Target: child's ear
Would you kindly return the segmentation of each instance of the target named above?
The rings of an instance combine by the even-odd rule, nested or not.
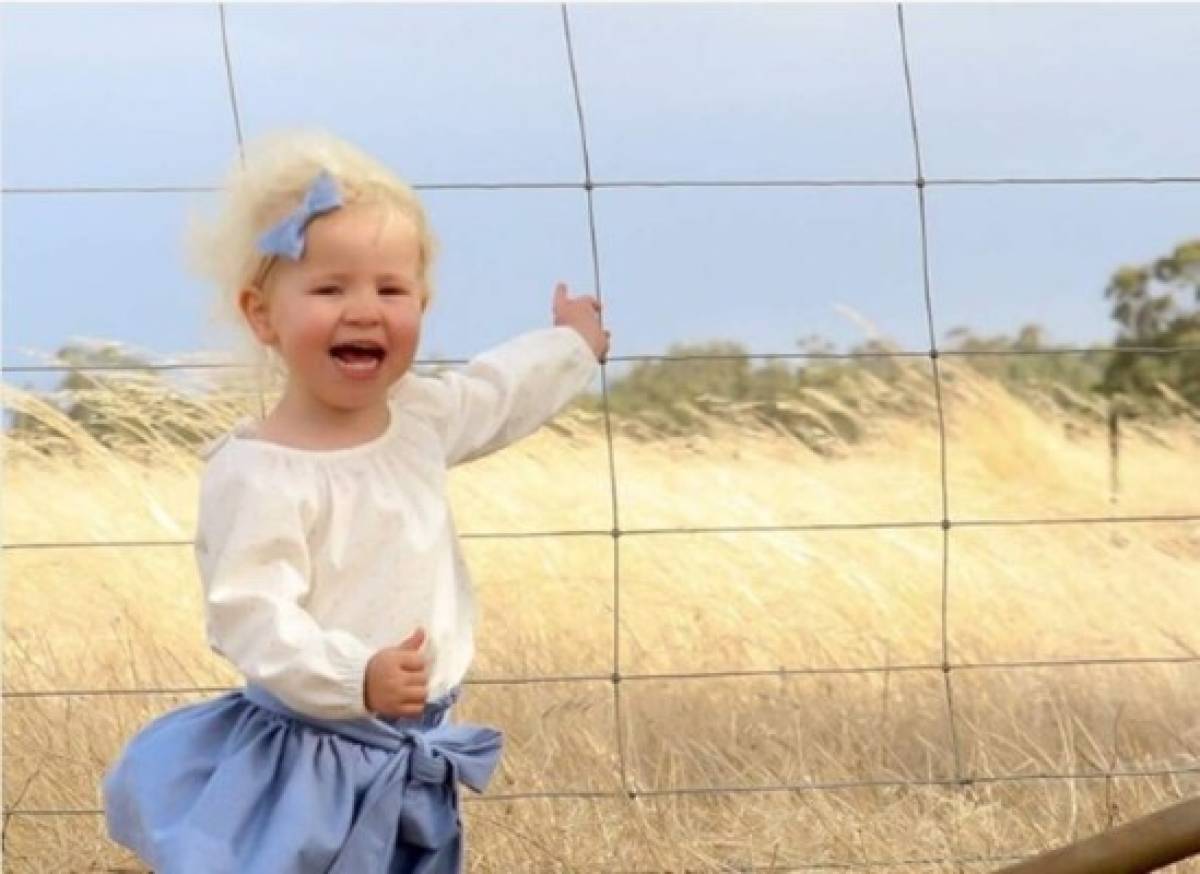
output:
[[[258,340],[268,346],[274,345],[278,336],[270,322],[269,314],[269,301],[265,293],[260,289],[254,286],[247,286],[240,290],[238,297],[238,307],[247,321]]]

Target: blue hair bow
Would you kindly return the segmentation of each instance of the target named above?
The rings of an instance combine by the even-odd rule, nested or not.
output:
[[[304,252],[305,242],[304,232],[308,223],[317,216],[333,210],[343,204],[334,179],[327,171],[322,170],[310,186],[299,207],[262,235],[258,241],[258,247],[265,255],[280,255],[295,261],[300,259]]]

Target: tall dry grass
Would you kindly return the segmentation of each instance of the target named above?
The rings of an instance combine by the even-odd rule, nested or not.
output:
[[[664,437],[632,419],[613,422],[613,488],[603,419],[578,409],[512,448],[452,472],[451,488],[459,529],[466,533],[592,532],[516,538],[468,537],[464,542],[482,603],[476,682],[555,677],[539,683],[479,682],[468,687],[460,715],[505,729],[505,760],[486,800],[466,806],[472,871],[702,871],[813,864],[884,871],[990,870],[996,864],[937,861],[1015,857],[1103,829],[1197,791],[1200,760],[1200,665],[1189,661],[996,668],[998,663],[1195,656],[1200,648],[1200,526],[1194,522],[956,525],[942,538],[942,456],[933,402],[893,403],[898,388],[866,382],[844,409],[862,417],[863,442],[816,451],[777,424],[732,409],[709,416],[707,434]],[[181,544],[5,551],[5,690],[122,690],[121,694],[7,698],[4,723],[5,809],[95,811],[100,774],[130,735],[153,716],[206,694],[125,694],[124,689],[237,685],[240,677],[204,646],[199,584],[190,558],[199,460],[164,439],[137,455],[103,446],[37,399],[7,388],[6,404],[40,420],[58,443],[49,457],[11,438],[6,441],[4,524],[7,544],[178,540]],[[1101,424],[1015,399],[1001,386],[946,364],[947,501],[954,522],[1196,513],[1200,490],[1200,435],[1194,423],[1129,431],[1122,447],[1120,499],[1110,495],[1108,441]],[[6,816],[6,871],[137,870],[137,861],[105,839],[100,815]],[[151,404],[111,397],[114,414],[153,436],[163,413]],[[206,402],[213,434],[255,406],[234,391]],[[853,523],[860,527],[790,531],[675,531],[826,524]],[[1059,780],[1044,775],[1161,772],[1160,776]],[[615,633],[623,681],[612,684]],[[848,669],[839,673],[790,673],[779,669]],[[951,673],[942,676],[943,632]]]

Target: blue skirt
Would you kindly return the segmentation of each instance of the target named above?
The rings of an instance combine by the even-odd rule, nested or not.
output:
[[[499,762],[501,733],[488,727],[447,722],[459,690],[427,705],[421,718],[322,720],[292,710],[260,686],[249,685],[217,698],[173,710],[146,724],[129,742],[102,780],[108,836],[136,853],[159,874],[456,874],[463,869],[463,841],[457,782],[482,792]]]

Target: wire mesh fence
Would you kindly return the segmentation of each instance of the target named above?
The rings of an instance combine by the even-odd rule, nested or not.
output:
[[[948,482],[943,363],[947,357],[982,355],[1074,355],[1117,351],[1115,347],[988,351],[938,349],[935,327],[935,307],[929,267],[926,190],[938,186],[1200,183],[1200,176],[1073,178],[928,178],[924,174],[919,124],[915,107],[903,5],[896,6],[896,24],[904,81],[915,173],[912,179],[876,180],[673,181],[596,181],[592,176],[583,102],[575,61],[569,7],[561,7],[562,31],[570,73],[584,172],[582,182],[503,184],[414,185],[418,190],[551,188],[582,189],[586,194],[593,284],[597,298],[604,300],[592,193],[599,189],[651,187],[902,187],[916,190],[924,314],[929,343],[928,351],[757,353],[747,357],[782,360],[850,360],[876,357],[927,360],[933,392],[938,448],[939,517],[919,521],[831,522],[798,525],[675,527],[656,528],[622,525],[617,486],[607,366],[618,362],[685,360],[693,356],[613,355],[601,370],[602,421],[607,453],[611,529],[573,529],[526,532],[466,532],[463,539],[591,537],[609,539],[613,566],[611,671],[551,675],[469,678],[465,685],[494,686],[589,683],[606,685],[611,705],[619,785],[613,789],[494,793],[466,802],[484,804],[543,799],[605,799],[622,802],[673,796],[823,792],[856,788],[929,787],[956,791],[989,784],[1102,781],[1107,791],[1113,780],[1200,774],[1200,761],[1181,756],[1177,767],[1137,769],[1103,768],[1090,772],[1015,773],[997,776],[971,773],[964,763],[955,686],[967,673],[1103,665],[1188,664],[1200,662],[1200,656],[1052,659],[971,662],[955,657],[950,644],[948,608],[954,540],[958,530],[1029,526],[1141,524],[1200,522],[1197,514],[1144,514],[1026,518],[966,518],[952,512]],[[666,535],[920,529],[940,533],[940,658],[934,662],[833,667],[639,672],[627,667],[621,645],[622,546],[631,539]],[[628,689],[640,683],[743,678],[774,678],[906,673],[938,678],[953,773],[946,777],[793,782],[774,784],[734,785],[717,783],[668,787],[640,784],[631,771],[625,730]],[[728,870],[749,871],[858,869],[954,863],[961,866],[1016,861],[1022,856],[963,856],[951,858],[898,858],[840,863],[824,862],[731,866]],[[4,691],[4,700],[205,694],[230,691],[224,686],[140,686],[134,687]],[[5,543],[6,552],[61,549],[189,548],[191,539],[139,540],[134,539]],[[207,187],[85,188],[5,188],[10,194],[208,192]],[[240,148],[243,139],[233,60],[228,49],[223,5],[218,7],[229,99]],[[39,817],[96,816],[100,809],[21,808],[18,801],[4,816]],[[1121,350],[1156,356],[1200,351],[1200,346],[1125,346]],[[160,362],[138,366],[147,370],[221,369],[229,364]],[[66,370],[68,365],[6,366],[5,373],[42,373]],[[134,369],[129,365],[69,365],[77,371],[114,371]],[[455,364],[458,360],[423,363]]]

